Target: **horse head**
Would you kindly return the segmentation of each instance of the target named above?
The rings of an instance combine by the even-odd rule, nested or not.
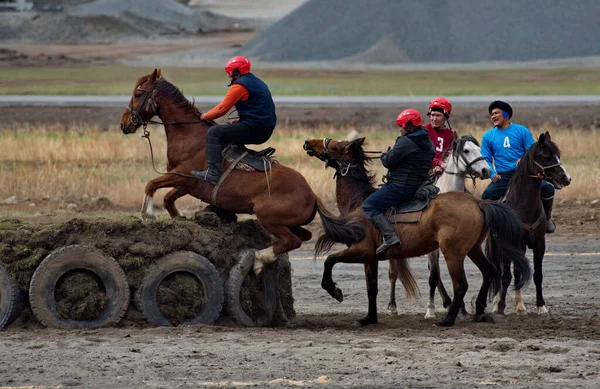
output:
[[[481,149],[478,141],[471,134],[463,135],[460,139],[455,131],[454,140],[452,146],[451,161],[454,166],[450,168],[448,173],[458,174],[468,176],[475,178],[486,179],[490,177],[491,170],[481,153]]]
[[[532,146],[526,154],[526,162],[531,174],[538,178],[544,179],[552,183],[558,190],[570,184],[571,180],[570,176],[564,167],[560,159],[560,151],[556,144],[551,139],[549,132],[545,132],[540,135],[537,143]]]
[[[136,82],[131,99],[121,116],[120,125],[121,129],[124,134],[130,134],[135,133],[140,126],[145,125],[157,114],[157,107],[154,99],[156,92],[156,81],[162,79],[161,74],[161,69],[156,69],[150,74],[142,77]]]
[[[363,137],[351,141],[343,140],[333,140],[329,138],[319,139],[314,139],[306,140],[303,146],[309,156],[318,158],[325,163],[325,167],[333,167],[340,175],[345,176],[350,168],[356,166],[364,166],[370,159],[362,148],[365,138]]]

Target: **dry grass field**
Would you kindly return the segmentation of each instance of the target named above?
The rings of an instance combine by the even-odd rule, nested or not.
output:
[[[115,204],[130,206],[141,205],[144,184],[156,176],[151,164],[149,147],[146,140],[135,136],[124,136],[118,131],[105,131],[91,126],[71,126],[67,128],[58,125],[51,127],[25,127],[0,129],[0,201],[11,198],[30,202],[33,208],[38,201],[56,199],[107,198]],[[600,146],[600,133],[578,128],[551,133],[563,152],[563,163],[573,178],[572,185],[557,193],[558,199],[595,199],[600,197],[600,156],[596,153]],[[325,137],[344,138],[356,128],[350,127],[339,129],[325,126],[320,128],[281,128],[268,143],[277,149],[276,155],[281,163],[293,167],[305,176],[316,193],[328,202],[334,202],[334,191],[333,170],[324,168],[318,160],[308,157],[301,147],[305,139]],[[366,149],[375,151],[384,150],[393,143],[398,133],[377,127],[363,128],[359,129],[367,141]],[[161,128],[151,128],[151,139],[153,143],[157,169],[164,172],[166,157],[166,139]],[[198,208],[201,202],[188,196],[177,202],[183,208]],[[462,133],[471,133],[480,140],[485,128],[480,127],[462,127]],[[379,161],[375,160],[372,165],[380,177],[384,170]],[[479,182],[474,192],[478,195],[488,182]],[[160,204],[166,189],[157,193],[156,200]]]

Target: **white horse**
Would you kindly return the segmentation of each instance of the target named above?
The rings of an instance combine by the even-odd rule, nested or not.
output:
[[[485,179],[489,178],[491,170],[482,155],[479,143],[472,135],[465,135],[459,138],[456,133],[454,139],[446,168],[436,183],[442,193],[453,191],[468,192],[465,181],[467,177],[472,179],[474,184],[476,178]],[[435,318],[435,305],[434,301],[435,291],[437,287],[443,300],[443,305],[446,309],[451,304],[451,299],[445,289],[440,277],[439,256],[439,249],[428,254],[430,275],[429,280],[430,290],[429,301],[425,318]],[[388,308],[392,314],[397,314],[397,310],[395,298],[395,284],[400,274],[400,270],[395,259],[390,259],[388,275],[391,285],[390,299]],[[467,315],[464,303],[461,309],[461,314]]]

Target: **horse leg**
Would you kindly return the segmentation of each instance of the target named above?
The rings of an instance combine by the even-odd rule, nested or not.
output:
[[[377,313],[377,308],[378,280],[378,261],[373,260],[364,264],[364,268],[366,281],[368,300],[368,312],[366,317],[358,321],[363,326],[371,324],[375,324],[378,322]]]
[[[163,204],[165,208],[168,212],[171,218],[182,216],[178,210],[175,205],[175,201],[181,197],[187,194],[181,187],[177,187],[170,190],[165,196],[163,200]]]
[[[300,238],[302,242],[309,241],[312,237],[312,232],[300,226],[292,226],[294,227],[290,227],[290,229],[294,234]]]
[[[449,250],[443,250],[443,254],[447,264],[448,270],[452,280],[453,286],[454,297],[450,306],[446,317],[440,322],[435,325],[446,327],[454,325],[461,305],[464,304],[464,297],[468,289],[468,285],[464,269],[464,256],[457,252],[452,252]]]
[[[145,187],[145,194],[141,211],[141,215],[144,220],[151,219],[156,219],[156,216],[154,212],[154,207],[153,196],[158,189],[170,187],[176,188],[182,186],[182,177],[172,174],[164,174],[159,177],[148,182]]]
[[[324,263],[324,267],[321,285],[331,296],[340,302],[343,302],[343,293],[337,286],[332,277],[332,269],[338,262],[351,263],[363,263],[363,257],[359,255],[353,247],[352,247],[330,255],[327,257]]]
[[[488,261],[479,245],[475,245],[468,253],[469,257],[478,268],[482,274],[483,280],[476,301],[476,309],[474,321],[478,322],[481,321],[485,321],[485,310],[487,303],[487,297],[489,293],[489,290],[495,275],[494,273],[495,269],[492,263]]]
[[[543,259],[545,252],[546,245],[545,242],[545,236],[541,239],[537,238],[534,248],[533,252],[534,272],[533,277],[536,288],[536,302],[537,310],[539,315],[544,315],[548,314],[548,310],[545,305],[545,302],[543,297],[542,288],[543,277],[542,268]]]
[[[439,250],[435,250],[428,254],[428,267],[430,272],[429,281],[430,290],[429,297],[429,301],[426,313],[424,318],[435,318],[435,291],[440,281],[439,256]],[[443,306],[446,307],[450,305],[451,301],[450,297],[447,294],[444,288],[445,297],[442,293],[442,289],[440,289],[440,294],[442,294]]]
[[[266,248],[255,253],[255,258],[253,266],[255,274],[258,276],[262,271],[264,264],[274,262],[279,254],[285,253],[300,247],[302,243],[302,239],[292,232],[289,227],[281,225],[265,225],[261,223],[260,218],[257,218],[259,224],[275,237],[277,240],[273,245]]]
[[[396,259],[391,259],[387,262],[389,262],[388,272],[388,276],[390,283],[390,297],[388,305],[388,309],[392,315],[397,315],[397,308],[395,294],[395,290],[396,282],[398,278],[398,268]]]

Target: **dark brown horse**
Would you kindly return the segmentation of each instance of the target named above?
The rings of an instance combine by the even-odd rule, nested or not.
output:
[[[543,279],[542,264],[545,251],[546,218],[541,201],[541,180],[545,179],[553,184],[555,188],[560,189],[570,184],[571,178],[560,161],[560,150],[551,139],[551,135],[547,132],[540,135],[537,143],[533,144],[520,160],[518,167],[509,183],[505,199],[505,203],[513,208],[517,213],[523,224],[519,245],[524,255],[528,246],[533,250],[533,259],[534,269],[533,278],[536,289],[536,303],[538,314],[548,314],[542,291],[542,283]],[[505,257],[501,291],[494,303],[494,313],[504,314],[506,294],[511,281],[511,275],[510,271],[511,261]],[[517,314],[525,314],[526,310],[522,296],[521,287],[515,286],[515,301]],[[489,255],[496,255],[496,238],[492,236],[488,249]],[[522,276],[519,266],[514,266],[515,281],[517,285]]]
[[[322,202],[314,193],[303,176],[295,170],[278,163],[272,165],[268,176],[263,172],[252,172],[233,170],[221,184],[214,206],[235,213],[255,214],[259,224],[277,239],[271,247],[255,252],[254,272],[259,273],[264,263],[274,262],[278,255],[299,248],[303,241],[311,240],[311,231],[301,227],[313,221],[317,211],[321,217],[324,228],[329,233],[349,243],[360,240],[364,235],[364,229],[357,223],[348,223],[346,219],[335,217],[326,210]],[[192,176],[190,171],[206,169],[205,150],[205,139],[208,129],[213,123],[200,120],[200,111],[183,96],[179,89],[160,76],[160,69],[155,69],[153,73],[142,77],[136,82],[131,100],[121,116],[121,128],[124,134],[134,134],[140,126],[146,127],[156,115],[162,120],[167,138],[167,173],[149,182],[146,186],[142,213],[142,217],[152,217],[153,194],[160,188],[172,188],[164,198],[164,206],[172,217],[180,215],[173,202],[184,195],[190,195],[210,204],[213,185]],[[228,163],[224,163],[224,169],[228,169]]]
[[[325,139],[306,140],[304,147],[308,154],[319,158],[345,178],[337,181],[337,201],[355,209],[348,214],[362,223],[366,231],[366,237],[362,241],[349,245],[346,250],[327,256],[321,285],[331,296],[341,302],[344,296],[332,278],[332,267],[339,262],[364,264],[369,302],[367,316],[359,322],[367,325],[377,321],[378,261],[390,258],[405,258],[421,256],[439,248],[444,255],[453,284],[454,296],[447,315],[438,325],[449,326],[454,324],[468,287],[464,267],[464,260],[467,254],[483,274],[483,281],[477,297],[475,320],[484,320],[487,295],[492,285],[495,291],[500,285],[495,285],[500,276],[501,264],[488,261],[482,250],[481,245],[489,231],[497,235],[499,240],[498,247],[507,258],[511,258],[524,269],[523,283],[526,279],[528,266],[516,242],[520,234],[521,225],[514,211],[501,203],[480,200],[467,193],[451,192],[440,194],[424,211],[418,223],[396,224],[395,228],[402,242],[399,246],[389,249],[387,254],[376,255],[375,250],[382,243],[379,231],[371,225],[361,210],[362,201],[374,190],[372,175],[366,167],[369,160],[362,148],[364,138],[352,141]],[[316,242],[316,254],[326,251],[337,241],[326,233]]]

